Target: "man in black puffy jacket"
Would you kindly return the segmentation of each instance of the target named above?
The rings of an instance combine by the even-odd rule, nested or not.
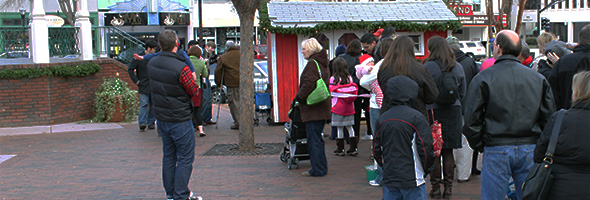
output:
[[[522,197],[521,187],[533,163],[532,157],[536,142],[543,130],[545,125],[555,109],[552,92],[548,82],[539,74],[521,64],[517,58],[520,53],[522,43],[515,31],[506,30],[499,32],[494,43],[494,51],[495,65],[477,74],[472,80],[464,101],[464,123],[463,132],[468,139],[472,149],[484,152],[481,176],[481,200],[493,200],[505,198],[510,177],[514,178],[518,199]]]
[[[162,51],[160,55],[150,60],[148,64],[148,70],[154,110],[154,114],[157,120],[157,126],[161,134],[163,149],[162,180],[167,199],[195,199],[192,194],[188,186],[192,171],[195,154],[195,138],[194,129],[191,118],[192,114],[192,104],[191,97],[198,94],[198,87],[195,82],[195,77],[188,65],[184,63],[185,59],[176,53],[178,48],[177,41],[177,35],[173,30],[167,29],[162,32],[158,37]]]
[[[410,106],[410,102],[417,98],[419,89],[417,83],[411,79],[405,76],[397,76],[388,80],[386,93],[390,96],[388,103],[391,107],[379,117],[377,129],[373,143],[374,154],[378,163],[383,169],[383,199],[401,199],[403,193],[403,199],[426,199],[425,177],[432,170],[435,157],[433,145],[433,138],[426,117],[421,113]]]

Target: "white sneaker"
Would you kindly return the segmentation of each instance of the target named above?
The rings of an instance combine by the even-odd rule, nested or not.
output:
[[[361,137],[361,140],[365,140],[363,141],[369,140],[373,140],[373,136],[371,135],[365,135]]]
[[[369,184],[372,186],[377,187],[382,186],[375,181],[377,180],[372,180],[368,182],[370,183]]]
[[[191,192],[189,198],[187,199],[192,200],[202,200],[202,197],[200,196],[194,196],[193,192]]]

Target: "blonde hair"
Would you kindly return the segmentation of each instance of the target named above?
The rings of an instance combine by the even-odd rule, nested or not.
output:
[[[572,83],[572,92],[573,90],[572,100],[575,104],[575,102],[584,101],[590,100],[590,71],[583,71],[574,75]]]
[[[307,49],[307,52],[308,50],[310,54],[314,54],[320,52],[323,48],[315,38],[310,38],[303,41],[302,40],[301,46]]]
[[[537,45],[539,49],[540,54],[543,54],[546,44],[550,42],[551,41],[556,40],[557,38],[553,33],[549,32],[545,32],[543,33],[537,37]]]

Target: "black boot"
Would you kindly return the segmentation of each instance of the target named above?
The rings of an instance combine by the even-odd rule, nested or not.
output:
[[[432,198],[436,197],[440,197],[442,194],[440,189],[441,179],[441,167],[440,156],[436,158],[435,159],[434,164],[434,168],[432,172],[430,174],[431,190],[429,194]]]
[[[334,153],[334,155],[343,156],[345,155],[344,150],[344,140],[345,139],[340,138],[336,139],[337,145],[337,149],[333,151]]]
[[[443,194],[443,198],[449,198],[452,194],[452,186],[454,178],[455,166],[455,162],[452,149],[443,149],[442,151],[443,165],[443,174],[444,178],[443,183],[445,187]]]
[[[347,152],[347,154],[353,156],[357,156],[358,154],[357,147],[358,141],[358,137],[356,136],[354,137],[350,137],[350,148]]]

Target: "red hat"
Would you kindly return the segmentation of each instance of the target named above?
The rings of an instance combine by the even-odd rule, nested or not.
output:
[[[365,65],[369,63],[370,62],[374,62],[374,59],[368,54],[363,54],[363,55],[359,57],[359,58],[361,65]]]
[[[381,36],[384,29],[379,29],[374,33],[373,34],[378,37],[379,36]]]

